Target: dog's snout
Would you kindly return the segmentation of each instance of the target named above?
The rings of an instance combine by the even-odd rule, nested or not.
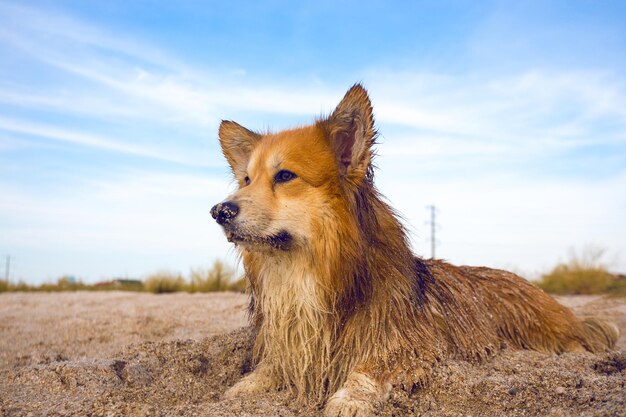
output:
[[[239,211],[239,207],[235,203],[227,201],[228,202],[219,203],[213,207],[212,206],[211,213],[212,217],[216,220],[218,224],[222,225],[227,224],[238,215]]]

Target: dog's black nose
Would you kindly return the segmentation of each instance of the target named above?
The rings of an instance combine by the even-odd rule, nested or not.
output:
[[[218,224],[222,225],[230,223],[230,221],[236,217],[239,211],[239,207],[234,203],[226,201],[228,202],[219,203],[213,207],[212,206],[211,213],[212,217],[216,220]]]

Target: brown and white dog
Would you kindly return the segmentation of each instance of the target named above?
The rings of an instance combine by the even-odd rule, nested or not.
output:
[[[250,314],[255,331],[254,356],[255,370],[225,392],[228,398],[249,395],[275,389],[291,389],[299,399],[324,404],[326,416],[358,416],[372,414],[396,384],[408,387],[424,381],[434,364],[450,357],[479,361],[506,346],[554,353],[585,350],[596,352],[612,347],[619,335],[616,326],[595,319],[580,320],[544,292],[510,272],[485,268],[455,267],[444,262],[417,258],[408,247],[406,233],[393,210],[383,201],[373,183],[372,150],[376,137],[372,107],[366,90],[358,84],[351,88],[331,115],[308,126],[274,133],[255,133],[231,121],[223,121],[219,130],[220,145],[238,183],[238,190],[210,210],[228,238],[240,251],[251,291]]]

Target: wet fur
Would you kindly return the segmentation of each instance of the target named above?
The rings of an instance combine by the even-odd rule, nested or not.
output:
[[[597,352],[613,346],[618,334],[611,325],[597,320],[580,321],[567,309],[527,281],[509,272],[485,268],[456,267],[442,261],[421,259],[410,252],[405,231],[393,209],[384,202],[373,184],[372,151],[376,136],[370,102],[364,89],[357,84],[347,94],[334,113],[311,126],[274,134],[261,135],[248,131],[232,122],[224,122],[219,132],[224,152],[241,187],[230,199],[261,207],[271,213],[254,214],[257,208],[249,208],[249,216],[241,220],[243,228],[256,223],[276,234],[275,222],[296,233],[288,217],[283,225],[271,215],[274,199],[297,208],[302,230],[288,249],[249,245],[239,246],[251,291],[250,315],[256,331],[254,359],[262,371],[263,389],[270,387],[292,389],[302,401],[327,402],[326,415],[363,415],[371,413],[388,392],[391,383],[411,387],[426,380],[430,369],[438,362],[451,357],[477,361],[494,354],[505,346],[551,353],[582,350]],[[255,198],[250,197],[240,181],[257,159],[270,156],[273,147],[280,147],[283,155],[291,155],[307,184],[306,194],[295,188],[299,183],[280,190],[273,188],[273,198],[258,186]],[[310,199],[303,208],[292,202],[300,196]],[[255,390],[235,386],[234,392]]]

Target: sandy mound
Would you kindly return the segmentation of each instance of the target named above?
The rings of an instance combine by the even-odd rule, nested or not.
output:
[[[244,327],[224,334],[225,330],[239,327],[244,317],[245,297],[231,294],[151,296],[146,294],[84,293],[80,294],[0,294],[0,330],[3,365],[0,369],[0,415],[115,415],[300,416],[319,415],[318,409],[299,407],[284,391],[243,400],[220,401],[223,392],[249,370],[250,334]],[[621,337],[618,351],[598,355],[586,354],[545,355],[527,351],[506,351],[488,362],[478,365],[460,361],[450,361],[438,366],[429,385],[407,393],[398,386],[380,413],[385,416],[415,415],[440,416],[626,416],[626,339]],[[575,307],[576,312],[611,317],[626,334],[626,299],[578,298],[559,299]],[[51,317],[65,317],[70,323],[85,320],[92,324],[81,328],[79,337],[65,339],[62,335],[67,332],[65,321],[44,320],[45,326],[35,330],[40,324],[38,312],[48,309]],[[116,333],[104,324],[121,311],[127,312],[119,321]],[[152,318],[146,326],[152,330],[142,333],[140,329],[146,315]],[[223,333],[209,338],[199,337],[198,327],[208,334]],[[81,316],[58,312],[68,310],[81,311]],[[107,343],[97,337],[102,334],[109,336]],[[159,336],[161,328],[171,329]],[[192,312],[200,315],[188,317]]]

